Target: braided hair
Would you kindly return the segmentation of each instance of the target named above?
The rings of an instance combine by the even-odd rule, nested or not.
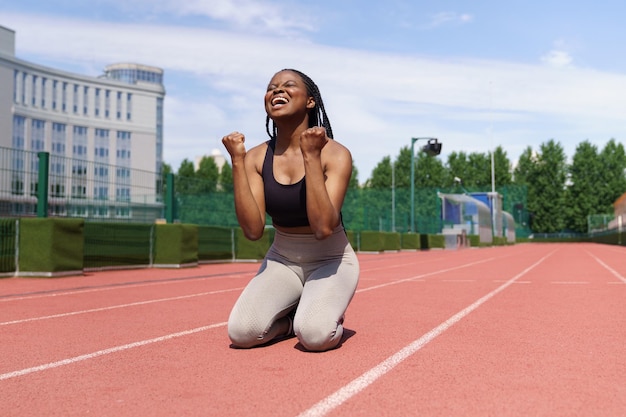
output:
[[[332,129],[326,113],[322,98],[318,87],[310,77],[300,71],[293,69],[282,69],[281,71],[290,71],[295,73],[300,76],[306,87],[308,95],[313,97],[315,104],[313,108],[309,110],[309,128],[317,126],[325,127],[327,136],[332,139],[333,137]],[[274,122],[272,120],[272,129],[270,132],[270,118],[268,114],[266,117],[266,131],[271,139],[275,139],[277,135],[277,128]]]

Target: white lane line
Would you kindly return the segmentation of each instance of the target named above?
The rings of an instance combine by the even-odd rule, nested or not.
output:
[[[491,261],[496,258],[487,258],[487,259],[474,262],[436,271],[413,276],[408,278],[403,279],[389,282],[382,284],[364,288],[360,289],[356,291],[358,293],[368,291],[385,287],[402,283],[406,282],[415,281],[426,277],[440,274],[472,266]]]
[[[30,299],[54,297],[87,293],[96,292],[107,291],[148,286],[164,285],[182,283],[187,283],[193,281],[197,281],[220,278],[228,278],[228,279],[248,276],[248,274],[238,273],[237,274],[227,275],[216,277],[202,277],[187,279],[159,281],[145,282],[123,285],[113,285],[105,287],[91,288],[76,290],[70,290],[63,292],[57,292],[40,294],[26,295],[18,297],[14,297],[0,298],[0,302],[20,301]]]
[[[161,302],[177,300],[220,293],[239,290],[243,290],[243,287],[229,289],[202,293],[183,296],[159,299],[112,306],[98,308],[52,315],[22,319],[4,322],[0,322],[0,326],[25,323],[33,321],[66,317],[76,315],[103,311]],[[415,276],[400,280],[394,281],[357,290],[356,292],[362,292],[410,281],[415,281],[421,278],[451,271],[462,268],[468,267],[493,260],[494,258],[487,259],[466,264],[455,267],[444,269],[433,272]],[[74,292],[70,294],[75,294],[78,292]],[[61,295],[66,293],[56,294]]]
[[[300,417],[321,417],[326,415],[360,392],[368,387],[381,377],[401,363],[456,323],[458,322],[491,298],[512,284],[519,278],[525,275],[552,255],[555,252],[551,252],[532,265],[527,268],[491,292],[476,301],[421,337],[405,347],[376,366],[322,400],[309,409],[304,411],[297,416]]]
[[[622,275],[610,267],[605,263],[597,257],[589,252],[587,252],[590,256],[594,258],[598,263],[610,272],[616,277],[624,283],[626,283],[626,277],[622,276]]]
[[[30,318],[15,320],[4,322],[0,322],[0,326],[10,325],[49,319],[66,317],[70,316],[110,310],[161,302],[171,301],[232,291],[242,290],[242,287],[223,290],[221,290],[196,294],[167,298],[151,300],[112,306],[84,310]],[[415,281],[425,277],[439,274],[471,266],[493,260],[494,258],[487,259],[437,271],[407,278],[357,290],[356,292],[362,292],[410,281]],[[57,295],[63,295],[67,293],[58,293]],[[78,291],[70,293],[73,294],[79,293]],[[83,292],[93,291],[87,290]]]
[[[181,296],[150,300],[131,303],[84,310],[37,317],[16,320],[5,322],[0,322],[0,326],[24,323],[34,321],[65,317],[90,313],[130,307],[162,302],[173,301],[216,294],[224,293],[234,291],[242,290],[243,286],[239,288],[235,288],[201,293],[192,294]]]
[[[22,376],[33,373],[48,370],[54,368],[71,364],[109,354],[164,341],[197,333],[224,326],[228,323],[225,322],[214,324],[154,338],[114,347],[79,356],[20,370],[2,374],[0,374],[0,381]]]

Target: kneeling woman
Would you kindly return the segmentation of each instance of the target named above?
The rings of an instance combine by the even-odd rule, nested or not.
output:
[[[334,140],[318,87],[308,76],[296,70],[288,69],[276,73],[269,84],[265,95],[266,127],[270,140],[246,151],[244,134],[234,132],[224,137],[222,141],[231,156],[236,214],[245,236],[252,240],[259,239],[264,233],[266,212],[271,216],[275,232],[275,238],[257,274],[244,289],[233,308],[228,321],[228,333],[234,347],[247,348],[264,344],[276,338],[295,334],[304,348],[311,351],[324,351],[337,347],[342,338],[344,314],[356,290],[359,274],[358,260],[346,236],[341,219],[341,210],[352,173],[352,158],[348,149]]]

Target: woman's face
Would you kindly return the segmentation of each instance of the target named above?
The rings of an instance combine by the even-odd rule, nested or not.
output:
[[[287,70],[281,71],[274,75],[267,88],[265,96],[265,106],[268,116],[273,119],[300,114],[308,114],[308,111],[315,106],[314,98],[309,95],[305,85],[301,77],[296,73]]]

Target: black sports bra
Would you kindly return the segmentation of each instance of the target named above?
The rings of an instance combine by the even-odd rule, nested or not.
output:
[[[273,164],[275,145],[275,140],[269,140],[267,149],[262,169],[262,175],[264,186],[266,212],[270,215],[274,224],[283,227],[290,227],[309,226],[309,222],[306,209],[306,186],[304,177],[296,183],[289,185],[280,184],[276,180],[273,174]]]

